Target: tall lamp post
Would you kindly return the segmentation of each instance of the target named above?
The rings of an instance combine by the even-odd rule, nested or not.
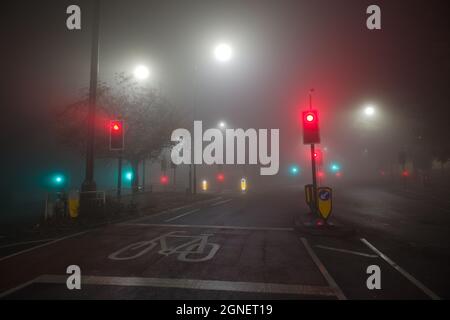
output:
[[[95,0],[94,5],[93,25],[92,32],[91,60],[90,77],[88,120],[87,148],[86,151],[86,163],[85,178],[82,184],[80,197],[81,207],[91,198],[92,192],[96,192],[96,184],[94,178],[94,153],[95,137],[96,107],[97,85],[99,62],[99,38],[100,0]]]

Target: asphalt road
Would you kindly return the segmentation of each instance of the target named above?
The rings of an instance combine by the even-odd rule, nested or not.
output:
[[[427,193],[411,195],[411,191],[392,192],[379,187],[340,187],[334,191],[334,205],[331,230],[314,227],[315,220],[304,203],[303,188],[290,187],[245,194],[223,194],[211,200],[57,239],[49,239],[36,243],[22,243],[0,246],[0,298],[5,299],[267,299],[433,299],[450,297],[450,240],[450,205],[447,199],[436,199]],[[69,290],[66,285],[68,265],[78,265],[81,271],[81,290]],[[368,277],[367,268],[372,265],[379,266],[381,275],[381,289],[368,290],[366,283]]]

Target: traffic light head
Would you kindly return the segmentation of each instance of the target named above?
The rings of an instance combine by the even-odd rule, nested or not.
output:
[[[160,178],[160,181],[162,185],[167,185],[169,181],[169,180],[168,176],[164,175],[163,174]]]
[[[216,177],[218,182],[223,182],[225,179],[225,177],[223,173],[218,173]]]
[[[318,119],[317,110],[307,110],[309,111],[304,111],[302,112],[303,134],[303,140],[304,144],[311,144],[320,143],[320,139]]]
[[[123,120],[111,120],[110,123],[110,150],[123,150],[124,148],[124,135]]]

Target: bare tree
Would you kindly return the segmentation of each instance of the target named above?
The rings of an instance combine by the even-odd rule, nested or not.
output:
[[[180,109],[172,104],[156,90],[141,85],[137,82],[121,73],[116,75],[113,85],[103,83],[99,85],[97,102],[95,154],[97,158],[117,158],[117,153],[109,150],[109,120],[114,119],[124,120],[125,140],[125,149],[122,154],[124,159],[129,161],[134,171],[132,187],[136,190],[138,182],[138,165],[141,160],[157,158],[164,147],[171,147],[170,135],[174,129],[181,126],[183,117]],[[88,100],[87,94],[83,94],[83,98],[65,108],[57,117],[57,125],[58,135],[62,143],[78,150],[83,154],[86,148],[86,140]]]

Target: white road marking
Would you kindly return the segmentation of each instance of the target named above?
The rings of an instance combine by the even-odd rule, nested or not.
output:
[[[186,289],[207,290],[226,291],[276,294],[305,295],[316,296],[335,296],[335,292],[331,288],[324,286],[299,285],[272,283],[254,282],[245,282],[212,280],[186,279],[155,278],[125,277],[90,276],[82,276],[82,285],[95,285],[145,287],[158,287]],[[65,284],[68,276],[60,275],[43,275],[34,280],[35,283]]]
[[[164,227],[187,228],[194,228],[217,229],[223,229],[240,230],[244,230],[267,231],[291,231],[289,232],[296,230],[293,228],[261,227],[252,227],[236,226],[204,225],[185,225],[165,224],[161,224],[129,223],[123,223],[119,226],[128,226],[151,227]]]
[[[313,261],[319,269],[321,273],[326,280],[336,296],[339,300],[344,300],[348,299],[346,297],[335,281],[329,273],[323,264],[313,250],[306,239],[302,237],[301,240],[305,248],[312,259]]]
[[[200,211],[200,209],[194,209],[179,215],[166,220],[165,221],[165,222],[169,222],[173,221],[177,219],[193,213]]]
[[[10,289],[1,293],[0,294],[0,299],[2,299],[7,296],[17,291],[29,286],[30,285],[36,282],[39,278],[40,277],[38,277],[34,279],[24,283],[20,285]]]
[[[73,234],[60,238],[54,240],[40,245],[17,252],[14,253],[7,256],[3,257],[0,258],[0,262],[8,259],[21,254],[29,252],[33,250],[47,246],[70,238],[75,237],[79,235],[87,233],[93,230],[87,230],[77,233]]]
[[[210,207],[213,207],[221,205],[229,202],[233,200],[234,199],[226,199],[228,200],[224,200],[210,205],[212,206]]]
[[[42,240],[38,240],[28,241],[12,243],[1,246],[0,245],[0,249],[11,247],[22,245],[36,243],[44,242],[49,241],[55,240],[53,239],[40,239]]]
[[[434,300],[442,300],[439,296],[429,289],[423,284],[402,268],[392,260],[380,251],[370,243],[370,242],[363,238],[359,239],[379,256],[405,277],[416,286],[429,297]]]
[[[370,258],[376,258],[379,256],[377,255],[369,254],[356,251],[348,250],[344,249],[336,248],[325,246],[319,245],[315,245],[315,247],[327,250],[340,252],[345,253],[354,254],[352,255],[357,255]]]
[[[223,198],[219,196],[220,197],[215,197],[215,198],[197,202],[190,204],[174,208],[166,210],[153,214],[146,215],[146,216],[130,220],[126,221],[129,222],[136,222],[144,220],[151,218],[158,217],[165,214],[170,213],[171,213],[184,209],[192,207],[195,205],[206,203],[219,200]],[[121,223],[118,224],[122,224],[122,221]]]

